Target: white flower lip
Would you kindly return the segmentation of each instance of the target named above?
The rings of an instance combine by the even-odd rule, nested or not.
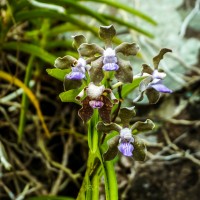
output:
[[[112,56],[116,56],[115,50],[112,49],[112,48],[108,48],[104,50],[104,52],[103,56],[105,57],[109,56],[107,57]]]
[[[127,140],[132,138],[132,133],[131,129],[127,128],[123,128],[122,130],[121,128],[120,134],[121,138],[127,139]]]
[[[92,82],[88,85],[88,88],[86,90],[88,96],[92,99],[98,99],[102,94],[105,89],[104,85],[100,86],[93,85],[95,84]]]

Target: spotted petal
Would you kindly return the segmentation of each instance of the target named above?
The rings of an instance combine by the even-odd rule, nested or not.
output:
[[[143,70],[142,68],[142,75],[144,73],[151,74],[152,75],[154,70],[148,65],[147,64],[143,64],[142,66]]]
[[[72,46],[77,49],[78,49],[80,45],[87,42],[85,37],[82,35],[75,35],[74,37],[73,35],[74,42],[73,40]]]
[[[69,68],[77,62],[77,60],[73,57],[68,55],[63,57],[61,58],[62,57],[58,57],[55,61],[54,66],[57,68],[61,69],[65,69]]]
[[[103,58],[101,57],[99,57],[99,58],[91,63],[91,68],[89,72],[90,72],[90,74],[91,82],[92,82],[97,85],[101,82],[104,76],[102,69],[103,62]]]
[[[121,108],[119,114],[120,120],[121,118],[121,122],[123,125],[123,127],[128,127],[129,123],[133,116],[134,117],[136,115],[134,107],[124,107],[126,108]]]
[[[86,43],[83,43],[83,45],[82,43],[78,49],[79,54],[84,57],[92,57],[99,54],[102,55],[104,51],[103,48],[102,48],[95,44],[94,43],[90,44]]]
[[[108,141],[108,149],[103,155],[104,162],[105,161],[109,161],[115,158],[118,153],[118,147],[117,147],[119,143],[120,136],[118,135],[116,136],[115,136]]]
[[[79,115],[84,122],[86,122],[92,117],[93,111],[93,110],[89,104],[90,99],[91,98],[87,97],[85,99],[81,101],[82,105],[82,107],[78,112]]]
[[[118,61],[119,69],[116,71],[115,76],[116,77],[118,81],[125,83],[132,83],[133,79],[133,74],[131,65],[129,61],[125,61],[121,59],[118,59]]]
[[[158,55],[153,58],[154,69],[158,69],[158,66],[160,62],[163,58],[164,54],[168,52],[172,52],[172,50],[170,49],[165,48],[161,49]]]
[[[116,35],[116,31],[113,25],[109,25],[111,26],[100,26],[99,35],[101,39],[103,39],[107,47],[110,46],[111,46],[112,40],[115,35]]]
[[[137,161],[144,161],[146,156],[146,148],[145,144],[143,140],[136,136],[134,136],[134,142],[133,144],[134,148],[133,155],[133,159]]]
[[[108,133],[112,131],[115,131],[120,132],[121,128],[120,126],[115,123],[112,123],[106,124],[101,121],[101,123],[100,121],[97,125],[97,129],[99,133]]]
[[[149,88],[146,90],[146,94],[150,104],[154,104],[157,103],[160,97],[160,92],[157,91],[153,88]]]
[[[148,118],[145,122],[137,121],[136,124],[135,122],[131,128],[133,130],[137,130],[139,132],[143,131],[147,131],[152,130],[155,126],[153,122],[149,119]]]
[[[64,80],[64,84],[63,82],[64,88],[64,90],[67,91],[72,89],[76,89],[81,87],[80,86],[82,85],[82,80],[71,80],[65,77]]]
[[[105,96],[102,95],[104,105],[99,109],[99,114],[101,118],[103,121],[103,122],[108,123],[112,122],[111,121],[110,117],[111,111],[113,105],[109,99]]]
[[[131,56],[131,55],[133,56],[137,54],[139,50],[139,46],[135,43],[130,43],[124,42],[122,43],[118,46],[115,48],[115,52],[117,53],[121,53],[126,56]]]

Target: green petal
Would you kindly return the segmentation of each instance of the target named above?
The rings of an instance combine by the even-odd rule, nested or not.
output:
[[[82,43],[78,49],[79,54],[84,57],[92,57],[98,54],[102,55],[104,51],[104,49],[93,43],[92,44],[84,43],[83,44]]]
[[[121,118],[121,123],[122,123],[124,127],[128,127],[129,125],[129,123],[133,116],[134,117],[136,115],[134,107],[124,107],[126,108],[121,108],[119,114],[120,120]]]
[[[113,25],[109,25],[111,26],[100,26],[99,35],[101,39],[103,39],[106,45],[107,46],[111,46],[112,40],[115,35],[116,35],[116,31]]]
[[[134,123],[132,127],[131,128],[133,131],[136,130],[139,132],[143,131],[147,131],[152,130],[155,126],[153,122],[149,119],[148,119],[144,122],[139,121],[135,123]]]
[[[101,57],[91,63],[90,76],[91,82],[92,82],[97,85],[101,82],[104,76],[102,68],[103,64],[103,57]]]
[[[134,147],[133,156],[134,160],[139,161],[144,161],[146,156],[146,148],[145,144],[143,140],[136,136],[132,136],[134,137],[134,141],[133,145]]]
[[[153,69],[148,65],[147,64],[143,64],[142,67],[143,67],[142,72],[142,73],[146,73],[151,74],[153,73]]]
[[[136,55],[139,50],[139,46],[135,43],[130,43],[124,42],[122,43],[118,46],[115,48],[115,52],[117,53],[121,53],[126,56],[128,56],[132,55],[132,56]]]
[[[64,78],[64,84],[63,82],[64,87],[64,90],[67,91],[72,89],[76,89],[81,87],[80,86],[82,85],[82,80],[69,80],[71,79]]]
[[[82,35],[75,35],[74,37],[73,35],[73,40],[74,38],[72,45],[74,48],[78,49],[80,45],[87,42],[85,37]]]
[[[63,57],[61,58],[62,57],[58,57],[55,61],[54,66],[57,68],[61,69],[65,69],[69,68],[76,63],[76,61],[78,60],[73,57],[68,55]]]
[[[108,133],[112,131],[115,131],[120,132],[121,128],[120,126],[115,123],[106,124],[102,122],[99,122],[97,125],[97,129],[99,133]]]
[[[164,54],[168,52],[172,52],[172,50],[170,49],[165,48],[161,49],[158,55],[153,58],[154,69],[158,69],[158,66],[160,62],[163,58]]]
[[[160,93],[154,89],[153,88],[149,88],[146,90],[146,94],[150,104],[154,104],[157,103],[160,97]]]
[[[108,141],[108,149],[103,155],[104,162],[105,161],[109,161],[115,158],[118,153],[118,147],[120,136],[118,135],[116,136],[115,136]]]
[[[116,77],[118,81],[125,83],[132,83],[133,79],[133,73],[131,65],[129,61],[125,61],[121,59],[118,59],[118,61],[119,69],[116,71],[115,76]]]

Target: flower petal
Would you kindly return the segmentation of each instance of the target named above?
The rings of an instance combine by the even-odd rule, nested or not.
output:
[[[116,71],[120,68],[119,67],[116,63],[108,63],[104,64],[102,69],[105,71]]]
[[[132,125],[131,130],[137,130],[138,132],[145,131],[154,130],[152,129],[156,126],[155,125],[150,119],[148,119],[144,122],[138,121]]]
[[[78,112],[78,114],[84,122],[87,122],[91,117],[93,113],[93,109],[89,104],[90,99],[91,98],[87,97],[82,101],[81,100],[82,106],[82,107]]]
[[[111,46],[112,40],[115,35],[116,35],[116,31],[113,25],[109,25],[111,26],[100,26],[99,35],[101,39],[103,39],[106,45],[107,46]]]
[[[113,105],[109,99],[105,96],[102,95],[104,105],[99,109],[99,114],[101,118],[103,121],[103,122],[108,123],[112,122],[111,121],[110,117],[111,111]]]
[[[172,90],[168,88],[164,85],[161,83],[157,84],[150,84],[150,88],[151,87],[158,91],[158,92],[165,93],[172,93],[173,91]]]
[[[108,149],[103,155],[104,162],[105,161],[109,161],[115,158],[118,153],[118,146],[117,148],[119,141],[119,137],[120,139],[119,135],[117,135],[113,137],[107,142],[108,144]]]
[[[83,44],[82,43],[78,49],[79,54],[84,57],[92,57],[96,55],[97,54],[103,55],[104,49],[93,43],[92,44],[84,43]]]
[[[101,57],[91,63],[91,68],[89,72],[90,72],[90,77],[92,82],[97,85],[101,82],[104,76],[102,69],[103,63],[103,57]]]
[[[79,48],[79,47],[82,43],[86,43],[87,42],[85,37],[82,35],[74,35],[76,36],[72,36],[74,40],[72,44],[73,47],[77,49]]]
[[[121,108],[119,114],[120,120],[121,118],[121,122],[123,126],[124,127],[128,127],[130,121],[136,114],[135,110],[134,108],[136,107],[123,107],[125,108]]]
[[[146,156],[146,148],[145,144],[143,140],[136,136],[132,136],[134,137],[134,141],[133,146],[134,144],[133,158],[137,161],[144,161]]]
[[[132,43],[124,42],[122,43],[115,48],[115,52],[117,53],[121,53],[126,56],[133,56],[137,54],[139,50],[139,46],[135,43]]]
[[[161,49],[158,55],[153,58],[154,69],[158,69],[158,66],[160,62],[163,58],[164,54],[168,52],[172,52],[172,50],[170,49],[165,48]]]
[[[77,62],[77,60],[73,57],[68,55],[63,57],[61,58],[62,57],[58,57],[55,61],[54,66],[57,68],[61,69],[65,69],[69,68]]]
[[[132,144],[129,142],[121,142],[118,147],[119,151],[125,156],[126,156],[130,157],[133,156],[133,152],[134,148]]]
[[[85,78],[85,74],[84,74],[80,72],[71,72],[71,73],[66,75],[66,78],[72,80],[83,80],[81,79]]]
[[[104,104],[102,101],[96,100],[91,100],[89,103],[90,106],[95,109],[96,107],[98,109],[102,107]]]
[[[98,122],[97,127],[97,129],[99,133],[104,133],[108,134],[109,132],[114,131],[120,132],[121,128],[121,126],[115,123],[112,123],[106,124],[101,121],[102,122]]]
[[[157,103],[160,97],[160,92],[159,92],[153,88],[149,88],[146,90],[146,94],[150,104],[154,104]]]
[[[142,68],[142,74],[145,73],[152,75],[153,74],[153,70],[149,65],[145,64],[142,65],[143,70]]]
[[[116,77],[118,81],[125,83],[131,83],[133,80],[133,74],[131,65],[129,61],[125,61],[121,59],[118,59],[118,61],[119,69],[116,71],[115,76]]]
[[[76,89],[81,87],[80,86],[82,85],[82,80],[71,80],[65,77],[63,85],[64,85],[64,90],[67,91],[72,89]]]

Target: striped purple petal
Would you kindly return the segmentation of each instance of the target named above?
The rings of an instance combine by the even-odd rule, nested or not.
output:
[[[120,143],[118,147],[119,151],[125,156],[126,156],[130,157],[134,154],[132,153],[134,149],[133,145],[129,142],[125,141],[124,141]]]

